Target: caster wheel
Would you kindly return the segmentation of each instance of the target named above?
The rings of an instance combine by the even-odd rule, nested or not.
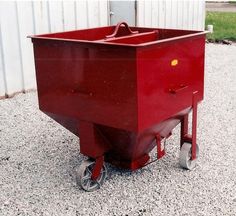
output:
[[[195,160],[191,160],[191,144],[189,143],[184,143],[181,148],[180,152],[179,163],[180,161],[180,166],[186,169],[191,170],[196,166],[196,161],[198,157],[199,153],[199,148],[197,144],[196,147],[196,158]]]
[[[100,176],[95,180],[93,180],[91,179],[93,166],[95,165],[95,161],[87,160],[83,162],[82,163],[77,169],[76,167],[76,181],[78,185],[86,191],[90,192],[99,189],[104,182],[107,176],[107,170],[105,165],[104,164],[100,174]]]

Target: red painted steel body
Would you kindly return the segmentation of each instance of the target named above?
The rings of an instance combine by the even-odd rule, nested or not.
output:
[[[147,28],[131,27],[132,33],[128,31],[128,36],[126,27],[120,27],[114,34],[115,26],[105,27],[44,35],[32,36],[34,50],[39,103],[40,109],[68,129],[80,137],[80,152],[94,159],[105,156],[105,160],[133,170],[144,166],[149,159],[148,153],[164,138],[169,136],[172,129],[181,122],[181,143],[187,140],[187,116],[193,106],[193,92],[197,92],[194,101],[195,106],[203,99],[204,77],[204,66],[205,32]],[[193,155],[197,151],[193,148]],[[95,179],[98,174],[94,173]],[[163,156],[164,152],[158,156]],[[102,159],[100,159],[100,168]]]

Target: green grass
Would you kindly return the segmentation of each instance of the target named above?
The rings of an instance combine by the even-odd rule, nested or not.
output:
[[[205,25],[212,25],[214,26],[214,30],[213,34],[208,34],[208,39],[217,40],[221,40],[226,39],[234,41],[236,41],[236,13],[234,12],[207,12],[206,16]]]

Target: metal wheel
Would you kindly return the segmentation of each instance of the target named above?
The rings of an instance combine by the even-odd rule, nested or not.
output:
[[[78,185],[86,191],[90,192],[99,189],[104,182],[106,178],[107,174],[107,170],[105,165],[104,164],[100,174],[100,175],[96,180],[92,180],[91,178],[92,174],[92,170],[95,163],[95,161],[87,160],[83,162],[82,163],[77,169],[76,167],[76,181]]]
[[[179,163],[180,161],[180,166],[186,169],[191,170],[196,166],[196,161],[198,157],[199,153],[199,148],[197,144],[196,147],[196,158],[195,160],[191,160],[191,148],[192,148],[190,143],[184,143],[181,148],[180,152]]]

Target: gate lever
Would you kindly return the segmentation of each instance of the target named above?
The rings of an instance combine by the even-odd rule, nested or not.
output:
[[[173,88],[169,88],[169,92],[173,94],[175,94],[182,90],[187,88],[189,86],[182,84],[177,87]]]

